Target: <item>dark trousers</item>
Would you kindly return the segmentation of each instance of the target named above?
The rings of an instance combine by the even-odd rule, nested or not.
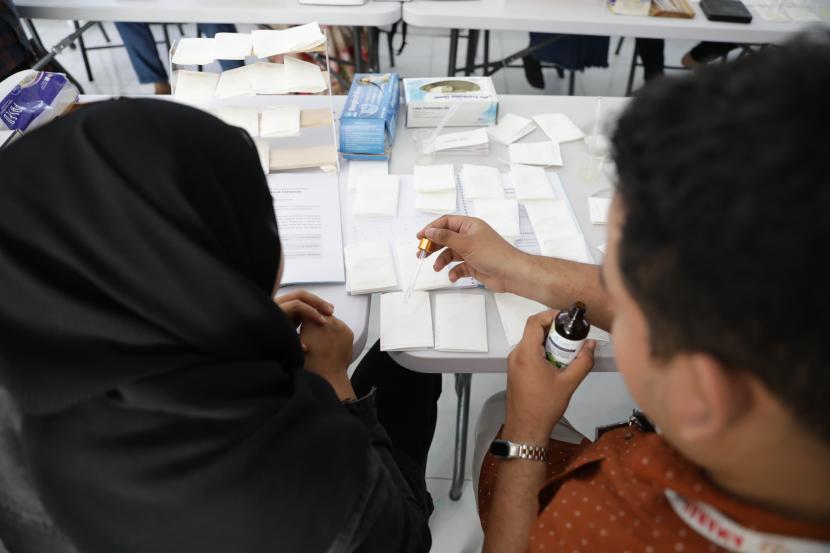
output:
[[[656,77],[663,75],[665,62],[664,59],[664,39],[653,39],[637,38],[635,41],[635,55],[639,55],[644,68],[644,80],[648,81]]]

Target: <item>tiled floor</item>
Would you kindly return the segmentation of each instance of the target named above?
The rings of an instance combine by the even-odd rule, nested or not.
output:
[[[436,511],[432,519],[435,553],[469,553],[480,550],[483,538],[477,518],[470,481],[466,483],[463,498],[457,502],[449,501],[448,494],[452,469],[456,400],[452,375],[444,375],[444,394],[439,403],[438,427],[429,459],[427,472],[429,487],[435,499]],[[79,50],[66,50],[59,58],[66,68],[81,82],[87,93],[118,94],[150,93],[150,86],[138,84],[124,48],[93,51],[89,55],[94,73],[94,81],[87,80]],[[395,70],[403,76],[443,76],[446,70],[449,40],[446,31],[411,28],[405,50],[396,60]],[[618,96],[624,93],[634,40],[626,39],[619,55],[609,54],[609,69],[590,69],[576,77],[576,94]],[[545,70],[546,88],[541,91],[528,86],[521,69],[508,69],[495,74],[493,78],[498,92],[513,94],[563,94],[567,92],[567,81],[558,79],[553,70]],[[494,393],[505,388],[505,375],[475,375],[472,384],[470,423],[472,432],[483,402]],[[527,33],[499,32],[492,34],[491,55],[494,59],[527,46]],[[36,24],[47,46],[53,44],[71,31],[70,23],[37,20]],[[666,49],[667,64],[677,64],[681,55],[692,45],[687,42],[668,42]],[[372,344],[378,337],[377,308],[373,310],[368,344]],[[86,36],[89,45],[103,44],[103,37],[98,29],[92,29]],[[471,440],[468,447],[466,476],[469,480],[473,446]],[[110,23],[105,26],[113,42],[120,41],[117,32]],[[383,70],[389,69],[386,47],[380,49]],[[195,26],[187,25],[184,30],[192,36]],[[617,45],[617,37],[612,37],[612,49]],[[174,38],[179,35],[175,29],[170,28]],[[639,75],[634,87],[640,85]]]

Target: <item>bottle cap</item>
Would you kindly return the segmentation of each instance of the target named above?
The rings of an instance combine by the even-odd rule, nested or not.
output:
[[[425,252],[425,253],[430,254],[435,250],[435,246],[430,240],[426,238],[422,238],[419,242],[418,249]]]

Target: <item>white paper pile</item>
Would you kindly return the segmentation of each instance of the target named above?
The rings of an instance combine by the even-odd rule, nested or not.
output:
[[[559,143],[582,139],[585,135],[581,129],[577,126],[563,113],[552,113],[546,114],[533,115],[533,119],[548,137],[552,142]]]
[[[504,331],[509,345],[514,346],[520,342],[523,335],[527,320],[531,316],[548,309],[546,306],[538,302],[516,295],[509,293],[495,293],[494,296]]]
[[[313,22],[283,30],[254,30],[252,34],[254,55],[259,58],[263,58],[293,52],[300,52],[313,49],[323,44],[326,39],[317,22]]]
[[[353,214],[357,215],[393,217],[397,215],[399,191],[399,177],[395,175],[375,175],[365,177],[358,183],[355,198]]]
[[[321,92],[327,89],[327,85],[319,66],[314,63],[310,63],[288,56],[284,58],[284,78],[291,92],[300,93],[316,93]]]
[[[287,94],[291,92],[285,77],[285,65],[278,63],[257,62],[255,65],[253,89],[256,94]]]
[[[608,197],[593,195],[588,198],[589,206],[589,213],[592,224],[608,224],[608,214],[611,204],[612,199]]]
[[[174,64],[183,65],[208,65],[214,61],[213,52],[213,47],[214,39],[208,38],[182,38],[178,41],[172,61]]]
[[[542,255],[586,263],[592,262],[587,246],[579,228],[575,223],[565,200],[538,200],[525,202],[524,205],[540,247],[540,251]]]
[[[216,33],[213,43],[213,58],[219,60],[245,60],[252,52],[252,38],[250,34],[234,33]]]
[[[513,143],[534,130],[536,125],[529,119],[512,114],[505,114],[499,121],[497,125],[489,127],[487,131],[491,138],[503,144],[508,145]]]
[[[404,240],[395,242],[395,249],[400,285],[404,290],[410,285],[417,269],[420,260],[416,257],[418,239]],[[436,252],[424,261],[415,283],[414,290],[429,290],[452,287],[449,275],[450,266],[446,266],[439,272],[434,271],[433,264],[439,254]]]
[[[452,151],[453,152],[465,152],[486,151],[489,146],[489,141],[487,132],[485,128],[481,128],[470,131],[463,131],[445,134],[436,137],[432,143],[427,143],[426,152]]]
[[[180,100],[191,101],[208,100],[213,99],[219,78],[219,74],[208,72],[200,72],[184,70],[178,70],[174,96]]]
[[[373,176],[383,176],[388,175],[388,161],[384,161],[350,160],[348,166],[348,171],[347,190],[356,190],[360,182],[365,178]]]
[[[429,293],[424,291],[413,291],[407,301],[404,303],[404,292],[388,293],[381,295],[380,314],[380,351],[391,351],[425,349],[433,347],[433,333],[431,309]]]
[[[301,110],[299,106],[295,105],[279,105],[277,106],[270,106],[263,109],[261,117],[261,135],[264,137],[285,137],[298,136],[300,133],[300,124]]]
[[[440,214],[451,213],[456,210],[456,183],[453,165],[448,163],[441,165],[415,165],[414,170],[414,182],[413,187],[416,192],[415,209],[426,212]]]
[[[435,329],[435,349],[439,351],[456,352],[488,352],[486,317],[485,296],[480,294],[438,294],[435,298],[436,305],[434,325]]]
[[[521,236],[519,221],[519,210],[517,200],[513,199],[481,198],[473,201],[473,215],[488,223],[496,232],[507,240],[514,241]]]
[[[539,166],[516,164],[512,164],[510,170],[510,177],[516,192],[516,197],[519,201],[538,200],[555,200],[556,196],[544,168]],[[554,174],[555,179],[559,177]]]
[[[215,93],[216,97],[221,98],[226,98],[244,96],[252,96],[255,94],[254,87],[254,80],[257,69],[255,65],[247,65],[237,68],[228,70],[222,72],[217,85]]]
[[[560,149],[559,144],[548,140],[547,142],[523,143],[510,144],[508,148],[509,154],[509,160],[511,164],[519,164],[549,166],[562,166],[563,162]]]
[[[344,257],[347,286],[351,294],[362,294],[389,290],[397,287],[398,283],[394,267],[394,262],[387,242],[369,242],[344,247]]]
[[[491,198],[504,198],[504,190],[500,171],[493,167],[468,164],[462,164],[461,176],[465,199]]]
[[[248,107],[241,106],[237,107],[221,107],[212,111],[214,115],[226,123],[230,125],[242,128],[252,137],[256,137],[260,134],[259,127],[259,111],[254,107]]]

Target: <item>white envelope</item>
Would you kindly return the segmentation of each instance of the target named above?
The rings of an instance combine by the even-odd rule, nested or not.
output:
[[[521,341],[528,318],[532,316],[548,309],[546,306],[533,300],[509,293],[494,293],[494,296],[504,331],[509,345],[514,346]]]
[[[263,137],[283,137],[298,136],[300,133],[300,123],[301,111],[298,105],[282,105],[278,106],[271,106],[263,108],[261,119],[261,133]]]
[[[512,241],[520,237],[521,233],[519,223],[519,211],[517,199],[509,199],[482,198],[473,201],[474,211],[474,215],[488,223],[498,234],[507,239]]]
[[[252,137],[259,137],[259,111],[254,107],[249,107],[240,106],[236,107],[221,107],[213,110],[214,115],[228,124],[234,126],[242,128]]]
[[[563,162],[560,149],[558,143],[550,141],[545,142],[527,143],[516,143],[508,145],[509,159],[511,164],[515,163],[531,165],[552,166],[562,166]]]
[[[383,161],[365,160],[350,160],[348,166],[348,171],[347,190],[356,190],[360,181],[366,177],[375,176],[383,176],[388,175],[388,162],[384,160]]]
[[[213,62],[214,39],[210,38],[182,38],[178,41],[172,61],[174,64],[183,65],[207,65]]]
[[[290,91],[296,93],[316,93],[321,92],[327,89],[327,85],[318,64],[306,62],[289,56],[284,57],[284,77]]]
[[[465,198],[469,199],[486,198],[504,198],[504,189],[502,185],[501,173],[495,167],[467,164],[463,164],[461,174],[464,193]]]
[[[439,165],[415,165],[413,171],[414,180],[413,189],[418,192],[455,191],[456,187],[454,168],[452,164],[443,164]]]
[[[456,203],[457,197],[455,189],[433,192],[416,192],[415,209],[425,212],[439,214],[448,214],[456,212]]]
[[[174,95],[178,99],[188,101],[193,101],[213,99],[220,76],[218,74],[210,72],[200,72],[184,70],[178,70]]]
[[[516,193],[516,197],[519,201],[536,200],[552,200],[557,199],[544,167],[518,164],[512,164],[510,170],[510,177]]]
[[[548,137],[554,142],[559,143],[582,139],[585,135],[582,130],[578,127],[563,113],[552,113],[548,114],[541,114],[532,116],[534,120]]]
[[[375,175],[363,178],[357,187],[353,211],[354,215],[362,215],[394,217],[397,215],[399,191],[399,177],[395,175]]]
[[[435,349],[439,351],[456,352],[488,352],[485,298],[482,294],[467,293],[469,294],[439,294],[435,296],[436,307],[435,312]]]
[[[225,98],[254,95],[254,78],[257,70],[255,65],[247,65],[237,68],[223,71],[218,82],[215,93],[216,97],[224,99]]]
[[[285,94],[290,93],[289,87],[285,77],[285,68],[283,64],[266,62],[258,62],[255,64],[254,77],[254,92],[257,94]]]
[[[403,292],[386,293],[381,295],[380,313],[380,351],[390,351],[433,348],[433,332],[430,299],[429,293],[424,291],[413,291],[405,303]]]
[[[219,60],[244,60],[251,55],[252,49],[252,38],[250,34],[234,33],[216,33],[214,37],[213,50],[213,58]]]
[[[403,290],[409,287],[416,272],[420,261],[416,256],[418,239],[396,241],[395,246],[398,272],[400,284]],[[439,254],[439,251],[424,259],[413,290],[429,290],[452,287],[449,275],[450,265],[446,266],[439,272],[434,271],[433,265]]]
[[[387,242],[367,242],[344,247],[344,257],[347,286],[351,294],[362,294],[388,290],[398,287],[398,282],[395,272],[393,259]]]
[[[506,114],[502,116],[497,125],[489,127],[487,131],[490,137],[499,142],[508,145],[512,143],[533,131],[535,127],[534,123],[529,119],[512,114]]]

